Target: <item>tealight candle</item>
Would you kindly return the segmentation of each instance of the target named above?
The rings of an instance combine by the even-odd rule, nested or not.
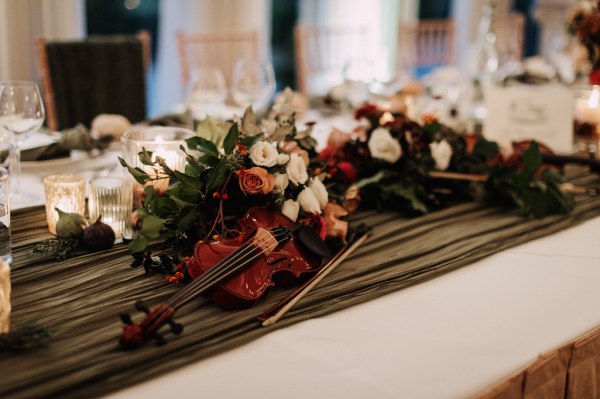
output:
[[[596,125],[600,124],[600,89],[598,86],[594,86],[589,95],[581,98],[576,98],[575,111],[575,119],[579,121]]]
[[[85,215],[85,177],[74,175],[51,175],[44,178],[44,188],[46,203],[46,214],[49,231],[56,236],[56,224],[58,220],[58,212],[54,209],[57,208],[64,212],[77,213],[81,215]]]

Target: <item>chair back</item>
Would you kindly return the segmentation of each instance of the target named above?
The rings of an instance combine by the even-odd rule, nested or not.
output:
[[[367,51],[368,41],[368,30],[364,27],[312,27],[297,25],[295,29],[295,59],[298,91],[309,94],[321,94],[319,89],[329,89],[332,84],[339,83],[343,80],[343,70],[350,59],[357,59]]]
[[[398,42],[399,44],[398,59],[398,63],[411,69],[417,70],[421,68],[425,68],[452,64],[454,61],[454,32],[455,30],[454,21],[449,19],[444,19],[440,20],[425,20],[404,24],[400,26]]]
[[[89,127],[94,117],[102,113],[121,114],[134,123],[146,119],[146,84],[145,73],[150,61],[150,35],[146,31],[134,36],[98,36],[75,41],[48,41],[42,37],[37,39],[37,48],[38,64],[43,96],[46,109],[46,124],[52,130],[60,130],[82,123]]]
[[[194,33],[190,34],[179,32],[177,36],[180,63],[181,67],[181,79],[184,88],[189,83],[190,77],[194,68],[203,67],[217,68],[221,70],[225,78],[227,86],[230,87],[232,72],[235,64],[238,59],[243,59],[258,60],[260,56],[259,49],[259,34],[256,30],[247,32],[226,32]]]

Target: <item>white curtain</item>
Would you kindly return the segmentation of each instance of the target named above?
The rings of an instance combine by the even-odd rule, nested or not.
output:
[[[0,0],[0,80],[38,80],[36,51],[35,50],[35,38],[42,36],[50,40],[80,38],[84,36],[85,30],[85,9],[84,0]]]
[[[189,33],[200,32],[235,31],[243,31],[256,30],[260,32],[262,53],[263,57],[268,57],[268,52],[270,40],[270,0],[162,0],[160,5],[159,22],[158,55],[155,71],[156,90],[153,95],[153,101],[149,114],[154,115],[171,111],[175,105],[182,102],[181,74],[176,39],[177,32],[181,31]]]

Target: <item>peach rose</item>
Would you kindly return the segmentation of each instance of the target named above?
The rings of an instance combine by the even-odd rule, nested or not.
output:
[[[301,148],[296,141],[287,141],[285,142],[284,142],[281,148],[283,151],[289,154],[297,153],[301,158],[304,162],[304,163],[307,168],[310,162],[309,159],[309,155],[307,151]]]
[[[275,184],[275,177],[267,172],[264,168],[258,167],[251,167],[253,168],[242,170],[237,172],[240,188],[246,194],[267,194],[272,191]]]
[[[343,206],[347,211],[351,213],[355,211],[359,207],[361,200],[359,186],[354,185],[349,187],[344,194],[343,201]]]
[[[341,206],[337,204],[333,203],[328,203],[324,210],[324,218],[326,223],[327,229],[327,236],[335,238],[340,238],[345,241],[348,229],[348,223],[339,219],[341,217],[347,216],[348,212]]]

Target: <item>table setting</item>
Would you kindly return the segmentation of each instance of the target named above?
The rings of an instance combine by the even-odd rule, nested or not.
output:
[[[439,70],[420,83],[399,75],[393,94],[349,81],[312,100],[288,88],[275,94],[275,78],[271,64],[239,62],[234,69],[234,89],[228,94],[221,70],[203,69],[192,72],[184,103],[172,113],[132,125],[120,115],[98,115],[89,128],[81,125],[55,133],[41,128],[45,110],[34,82],[0,83],[0,270],[0,365],[7,376],[0,384],[0,397],[40,397],[196,397],[203,390],[213,396],[292,397],[376,394],[380,397],[500,397],[507,392],[549,392],[534,370],[541,360],[561,363],[560,373],[579,376],[566,359],[576,359],[582,335],[596,339],[599,320],[591,304],[599,299],[595,289],[600,201],[598,146],[598,85],[576,89],[529,78],[543,69],[533,61],[518,72],[520,83],[485,87],[478,100],[475,87],[451,70]],[[555,101],[544,89],[569,94]],[[576,389],[564,380],[562,390]]]

